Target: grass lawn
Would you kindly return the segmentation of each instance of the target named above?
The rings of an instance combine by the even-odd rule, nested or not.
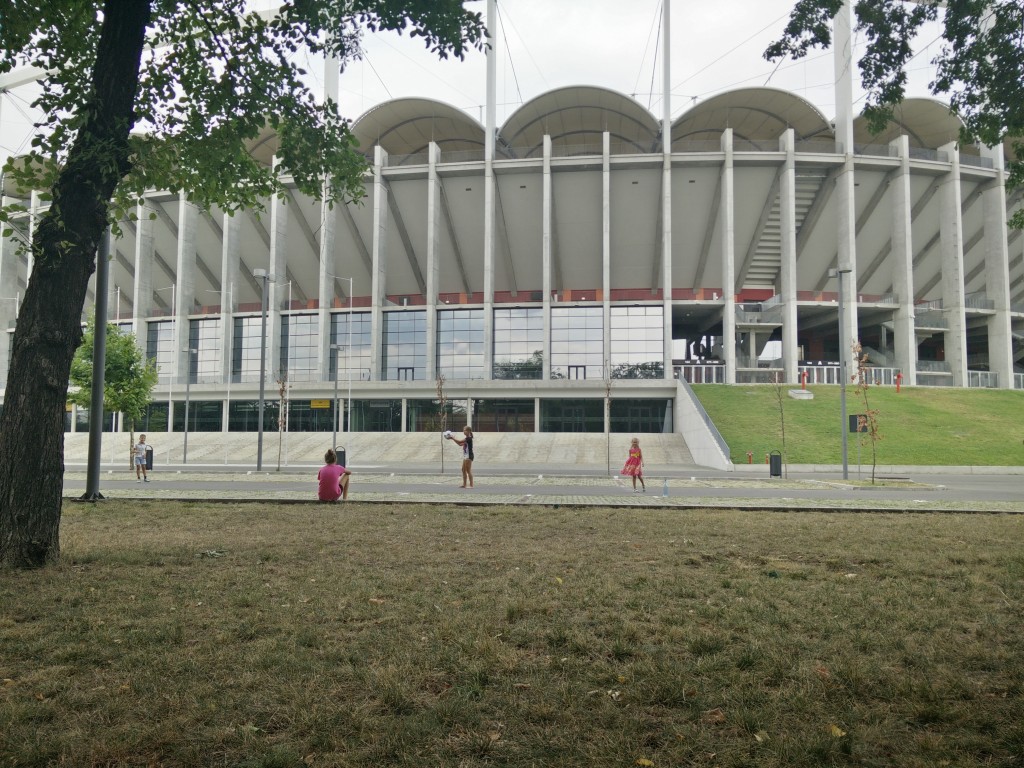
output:
[[[871,409],[877,410],[881,440],[876,444],[878,464],[996,466],[1024,466],[1024,390],[975,390],[944,388],[904,388],[898,395],[893,387],[870,387],[867,392]],[[778,399],[774,385],[697,385],[692,387],[730,448],[733,463],[746,463],[748,450],[753,453],[754,462],[763,462],[766,452],[782,449]],[[787,391],[798,387],[783,386],[783,398],[787,461],[798,464],[837,464],[841,462],[840,393],[839,386],[810,386],[815,399],[803,402],[788,397]],[[871,443],[866,435],[849,434],[849,462],[856,463],[859,441],[862,464],[871,466]],[[864,405],[852,386],[847,389],[847,414],[865,413]]]
[[[0,573],[0,766],[902,766],[1018,766],[1024,753],[1024,548],[1024,517],[1007,515],[755,513],[719,511],[280,505],[109,501],[66,509],[62,532],[65,563],[50,570]]]

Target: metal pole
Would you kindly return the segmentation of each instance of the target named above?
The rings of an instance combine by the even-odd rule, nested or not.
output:
[[[108,275],[108,262],[110,251],[110,233],[107,229],[101,237],[96,260],[96,279],[95,324],[93,358],[93,372],[90,408],[90,425],[86,491],[80,499],[90,501],[104,498],[99,489],[99,481],[101,462],[106,343]]]
[[[266,347],[267,307],[267,289],[268,275],[265,269],[254,269],[253,276],[262,281],[261,312],[261,326],[260,373],[259,392],[258,417],[257,471],[262,471],[265,395]]]
[[[187,464],[188,437],[189,431],[190,397],[191,369],[191,363],[192,355],[198,353],[198,349],[188,348],[188,354],[186,376],[186,390],[183,449],[183,464]]]
[[[349,300],[348,329],[348,345],[346,351],[346,358],[348,385],[346,407],[343,413],[343,420],[345,417],[345,412],[347,412],[347,420],[343,422],[343,428],[346,436],[351,427],[351,389],[352,379],[351,362],[353,307],[353,278],[349,276]]]
[[[337,445],[337,437],[339,413],[338,406],[338,363],[339,355],[338,357],[339,348],[337,344],[332,344],[331,348],[334,353],[335,366],[334,379],[334,410],[332,442],[332,448],[336,449]]]
[[[836,270],[836,275],[838,279],[839,347],[840,363],[840,396],[843,479],[848,479],[848,427],[846,397],[847,367],[847,352],[845,348],[846,339],[844,309],[844,292],[843,275],[851,270]]]

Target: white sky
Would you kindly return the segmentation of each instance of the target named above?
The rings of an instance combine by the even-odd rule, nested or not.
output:
[[[551,89],[569,85],[597,85],[631,95],[661,117],[661,0],[499,0],[497,116],[499,125],[523,102]],[[783,62],[778,68],[761,58],[765,47],[780,35],[795,0],[672,0],[672,117],[686,111],[696,101],[733,88],[769,85],[799,93],[829,117],[835,115],[832,52],[813,52],[801,62]],[[403,96],[426,96],[463,109],[482,122],[485,97],[485,56],[473,51],[462,61],[439,61],[416,40],[384,32],[364,39],[365,60],[350,63],[341,76],[341,109],[352,120],[382,101]],[[3,96],[0,108],[0,161],[28,147],[32,132],[31,88],[21,88]],[[915,44],[918,55],[912,62],[909,96],[926,96],[932,72],[930,61],[939,51],[939,26],[931,25]],[[307,66],[316,85],[322,84],[322,64],[310,60]],[[273,0],[255,0],[258,10],[271,6]],[[472,2],[472,9],[486,12],[485,2]],[[857,37],[855,56],[863,49],[863,40]],[[855,95],[860,96],[859,75],[855,82]]]

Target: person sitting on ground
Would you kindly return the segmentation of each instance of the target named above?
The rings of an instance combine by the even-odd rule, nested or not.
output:
[[[351,471],[337,463],[337,455],[333,449],[328,449],[324,457],[325,465],[318,471],[318,479],[319,483],[318,494],[319,500],[325,502],[337,501],[338,499],[347,500],[350,480]]]

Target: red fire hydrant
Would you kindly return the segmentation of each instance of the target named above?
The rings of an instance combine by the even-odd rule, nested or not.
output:
[[[769,453],[766,453],[765,458],[765,464],[769,464]]]
[[[901,385],[903,377],[902,372],[897,372],[895,378],[896,392],[899,393],[901,388]]]
[[[747,454],[748,464],[752,464],[752,455],[753,457],[752,451],[748,451]]]
[[[808,372],[805,368],[805,370],[801,371],[801,389],[806,391],[806,384],[808,376]]]

